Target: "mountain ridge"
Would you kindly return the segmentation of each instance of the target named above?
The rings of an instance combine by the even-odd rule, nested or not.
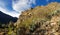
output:
[[[13,17],[9,15],[4,13],[1,11],[0,12],[0,23],[4,24],[5,23],[6,24],[10,22],[10,21],[15,22],[16,22],[18,18],[17,17]]]

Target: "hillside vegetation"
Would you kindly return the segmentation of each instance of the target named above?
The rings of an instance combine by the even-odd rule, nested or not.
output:
[[[34,8],[32,8],[29,10],[27,10],[23,12],[22,13],[17,21],[14,25],[16,26],[17,30],[17,35],[59,35],[60,33],[60,3],[54,2],[51,3],[45,6],[38,6]]]

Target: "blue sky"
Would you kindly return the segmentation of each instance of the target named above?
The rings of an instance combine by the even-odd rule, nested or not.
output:
[[[12,10],[12,0],[0,0],[0,2],[3,2],[1,3],[0,4],[0,5],[4,6],[1,4],[4,3],[6,8],[10,10]]]
[[[19,15],[20,15],[22,11],[26,10],[32,7],[33,8],[37,6],[46,5],[49,3],[54,2],[60,2],[60,0],[0,0],[0,11],[2,11],[2,12],[10,15],[14,17],[19,17]]]

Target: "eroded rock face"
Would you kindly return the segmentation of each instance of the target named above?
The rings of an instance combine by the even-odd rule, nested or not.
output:
[[[45,6],[37,6],[36,8],[32,9],[22,12],[22,14],[21,14],[19,19],[18,20],[14,25],[16,26],[17,30],[17,35],[60,35],[60,3],[54,2],[55,3],[51,3]]]

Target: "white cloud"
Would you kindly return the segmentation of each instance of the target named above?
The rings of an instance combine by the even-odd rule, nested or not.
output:
[[[20,13],[22,13],[20,12],[28,9],[31,8],[31,4],[35,4],[35,1],[37,0],[15,0],[17,1],[13,1],[12,6],[14,10]]]
[[[0,11],[1,11],[6,14],[10,15],[14,17],[19,17],[20,14],[14,11],[10,11],[4,8],[0,7]]]
[[[0,11],[1,11],[6,14],[10,15],[14,17],[19,17],[19,13],[18,13],[15,11],[11,11],[8,9],[7,9],[6,5],[9,5],[7,4],[2,0],[0,0]]]
[[[31,4],[35,4],[35,0],[17,0],[12,2],[12,6],[14,11],[11,11],[6,8],[6,5],[9,5],[7,4],[2,0],[0,0],[0,11],[2,11],[2,12],[12,16],[15,17],[20,17],[18,16],[22,13],[20,12],[28,9],[31,7]]]

